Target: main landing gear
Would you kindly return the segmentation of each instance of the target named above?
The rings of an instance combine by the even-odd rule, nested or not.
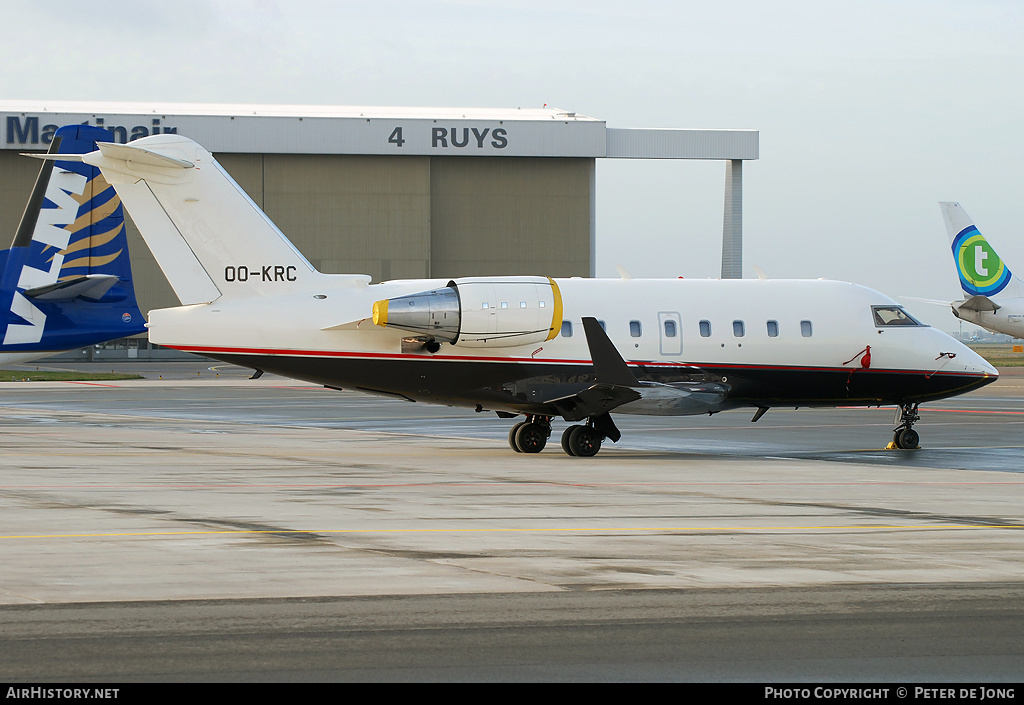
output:
[[[509,431],[508,441],[513,450],[522,453],[538,453],[545,447],[547,440],[551,434],[551,423],[552,417],[532,415],[528,415],[526,421],[515,424]]]
[[[608,437],[615,443],[621,435],[609,415],[605,413],[588,419],[586,424],[571,425],[564,430],[561,437],[561,447],[567,455],[577,457],[592,457],[600,451],[603,441]],[[552,417],[533,415],[528,415],[527,420],[516,424],[509,431],[508,441],[513,450],[522,453],[537,453],[543,450],[550,435]]]
[[[565,429],[561,438],[561,445],[565,453],[570,456],[585,457],[593,457],[600,449],[604,436],[590,425],[572,425]]]
[[[908,404],[899,405],[895,421],[898,425],[894,430],[893,441],[889,444],[888,449],[919,449],[920,434],[912,429],[913,424],[921,419],[918,413],[919,403]]]

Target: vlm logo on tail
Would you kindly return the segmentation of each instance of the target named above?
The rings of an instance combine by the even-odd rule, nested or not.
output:
[[[143,318],[136,304],[127,247],[123,211],[119,198],[97,169],[85,164],[58,160],[44,162],[10,250],[0,253],[0,309],[3,313],[0,361],[21,362],[57,352],[145,332]],[[110,141],[110,132],[99,128],[77,125],[58,129],[51,144],[50,154],[83,154],[94,150],[97,141]]]

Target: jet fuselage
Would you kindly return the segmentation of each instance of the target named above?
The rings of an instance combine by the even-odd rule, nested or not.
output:
[[[409,399],[514,412],[555,415],[549,401],[594,384],[595,372],[580,320],[586,315],[600,320],[609,338],[642,383],[674,386],[705,396],[678,404],[652,396],[616,408],[617,413],[701,413],[739,406],[833,406],[841,404],[896,404],[941,399],[994,381],[998,373],[974,352],[941,332],[924,325],[879,325],[872,307],[899,308],[896,302],[872,290],[848,283],[817,280],[711,280],[555,279],[562,310],[552,326],[558,333],[550,340],[519,346],[442,344],[432,353],[414,333],[373,325],[370,314],[375,302],[446,287],[446,280],[399,281],[330,290],[330,275],[323,275],[324,288],[298,294],[253,298],[226,297],[222,302],[151,311],[151,339],[156,343],[319,384],[401,396]],[[486,309],[498,320],[509,307],[536,306],[537,301],[493,301]]]

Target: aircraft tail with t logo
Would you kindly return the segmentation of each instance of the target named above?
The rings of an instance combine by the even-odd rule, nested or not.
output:
[[[59,155],[79,155],[96,150],[96,144],[112,140],[108,131],[83,124],[58,128],[51,143],[48,160],[44,161],[10,249],[0,252],[0,363],[17,363],[145,332],[145,322],[136,302],[129,259],[123,211],[119,197],[97,169],[77,161],[63,161]]]
[[[1014,275],[981,233],[958,202],[941,202],[940,206],[944,219],[962,289],[970,302],[973,298],[978,305],[986,306],[985,301],[996,297],[1005,298],[1016,298],[1024,296],[1024,283]]]

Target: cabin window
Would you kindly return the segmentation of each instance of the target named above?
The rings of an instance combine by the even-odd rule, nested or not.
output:
[[[879,327],[888,326],[920,326],[922,324],[905,311],[901,306],[872,306],[872,311],[875,325]]]
[[[632,320],[629,322],[630,334],[633,338],[640,337],[642,332],[641,325],[640,321],[636,320]]]
[[[567,338],[572,337],[573,333],[573,327],[571,321],[566,320],[562,322],[561,331],[561,336]]]
[[[804,337],[812,337],[812,325],[811,321],[807,320],[802,320],[800,324],[801,328],[801,335]]]
[[[483,303],[482,304],[482,309],[488,309],[489,307],[489,303],[485,302]]]
[[[521,301],[520,304],[520,308],[527,308],[527,302],[525,301]]]
[[[501,308],[503,309],[507,309],[508,307],[508,306],[507,302],[501,302]]]
[[[710,321],[706,320],[701,320],[699,323],[699,328],[701,337],[711,337],[711,326]]]
[[[598,320],[598,323],[602,329],[606,332],[606,322],[603,320]]]
[[[541,300],[538,304],[539,308],[545,308],[546,304],[545,305],[545,301]]]
[[[767,333],[769,337],[778,337],[779,333],[779,329],[778,322],[774,320],[768,320],[766,326],[767,324]]]
[[[743,337],[745,334],[745,329],[744,322],[740,320],[733,320],[733,331],[735,337]]]
[[[675,321],[671,320],[664,320],[664,329],[665,337],[670,338],[674,338],[677,334]]]

